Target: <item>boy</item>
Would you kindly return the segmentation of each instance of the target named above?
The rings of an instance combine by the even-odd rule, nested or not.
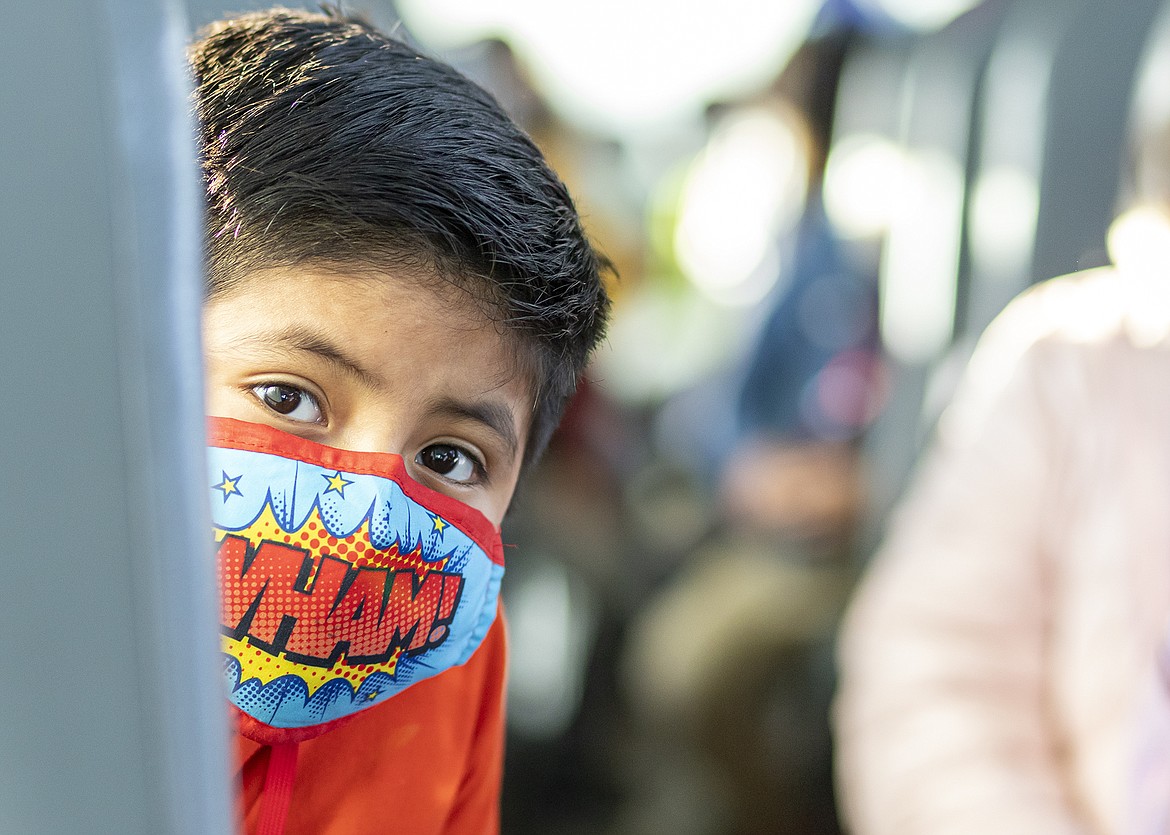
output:
[[[608,307],[597,256],[587,242],[568,194],[530,141],[484,92],[452,70],[352,19],[275,10],[213,25],[191,49],[207,196],[208,295],[204,315],[208,410],[211,418],[212,500],[222,592],[225,667],[235,722],[243,824],[250,833],[489,833],[497,830],[502,754],[505,638],[495,599],[503,563],[498,530],[522,470],[540,455],[603,329]]]

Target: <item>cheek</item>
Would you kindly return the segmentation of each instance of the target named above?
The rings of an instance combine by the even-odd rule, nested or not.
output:
[[[506,512],[507,506],[501,507],[495,507],[488,509],[483,509],[484,514],[491,522],[497,531],[501,528],[502,520]]]
[[[498,531],[506,508],[501,506],[501,501],[495,494],[481,494],[473,496],[452,496],[459,501],[482,514]]]
[[[237,397],[233,397],[222,387],[208,383],[205,395],[205,411],[208,416],[241,418],[245,417],[243,405]]]
[[[507,479],[505,484],[500,487],[498,492],[494,491],[490,499],[490,507],[478,507],[491,522],[499,530],[509,507],[517,485],[518,473],[514,473]]]
[[[251,414],[246,397],[236,386],[232,386],[225,380],[221,369],[218,369],[214,363],[205,358],[204,410],[208,416],[247,419]]]

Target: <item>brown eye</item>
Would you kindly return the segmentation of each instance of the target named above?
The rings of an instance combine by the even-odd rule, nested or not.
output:
[[[263,384],[253,387],[252,392],[270,410],[291,420],[301,422],[320,422],[322,418],[321,410],[314,397],[306,392],[296,387],[282,384]]]
[[[433,444],[420,451],[416,457],[416,462],[449,480],[459,483],[472,483],[476,478],[481,468],[480,463],[471,454],[459,447],[448,444]]]

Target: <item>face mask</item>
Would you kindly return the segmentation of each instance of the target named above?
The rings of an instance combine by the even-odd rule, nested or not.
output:
[[[222,648],[230,702],[239,713],[241,734],[265,744],[297,742],[319,735],[362,710],[379,705],[412,684],[464,663],[481,643],[495,617],[504,559],[498,530],[478,511],[410,480],[402,458],[392,454],[352,452],[323,446],[263,425],[213,417],[209,423],[211,502],[221,599]]]

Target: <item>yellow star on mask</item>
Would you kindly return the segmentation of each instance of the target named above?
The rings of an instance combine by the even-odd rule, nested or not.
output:
[[[332,475],[322,474],[322,477],[326,479],[328,483],[328,487],[323,491],[326,493],[333,491],[338,493],[344,498],[344,487],[354,482],[344,478],[339,471]]]
[[[225,471],[221,471],[223,480],[220,484],[214,485],[212,489],[216,489],[221,491],[223,495],[223,500],[225,503],[231,494],[243,495],[238,487],[238,483],[243,476],[229,477]]]
[[[449,523],[445,522],[441,517],[434,515],[432,518],[435,531],[441,534]]]

